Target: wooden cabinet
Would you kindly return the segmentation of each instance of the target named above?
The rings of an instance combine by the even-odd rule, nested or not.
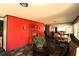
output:
[[[77,45],[75,43],[71,42],[69,44],[69,51],[68,55],[71,56],[75,56],[76,54]]]

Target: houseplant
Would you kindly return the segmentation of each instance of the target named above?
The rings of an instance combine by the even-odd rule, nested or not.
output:
[[[38,47],[43,47],[43,46],[45,42],[45,41],[44,37],[38,36],[36,36],[34,40],[35,45]]]

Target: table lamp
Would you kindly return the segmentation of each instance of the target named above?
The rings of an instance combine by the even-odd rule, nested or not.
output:
[[[71,40],[70,34],[74,33],[73,32],[71,27],[67,27],[69,28],[66,28],[66,34],[68,34],[68,42],[72,41]]]

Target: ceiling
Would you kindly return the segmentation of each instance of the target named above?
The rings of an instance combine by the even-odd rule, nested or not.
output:
[[[18,16],[16,17],[18,17],[27,19],[40,22],[47,24],[51,24],[62,23],[68,23],[73,22],[73,21],[79,14],[79,4],[75,3],[27,3],[29,4],[28,7],[23,7],[18,3],[7,3],[3,4],[0,4],[0,16],[2,17],[6,15]]]

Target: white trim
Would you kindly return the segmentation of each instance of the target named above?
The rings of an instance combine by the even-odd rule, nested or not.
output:
[[[7,17],[8,16],[4,17],[4,25],[3,36],[3,47],[6,51],[6,39],[7,27]]]

